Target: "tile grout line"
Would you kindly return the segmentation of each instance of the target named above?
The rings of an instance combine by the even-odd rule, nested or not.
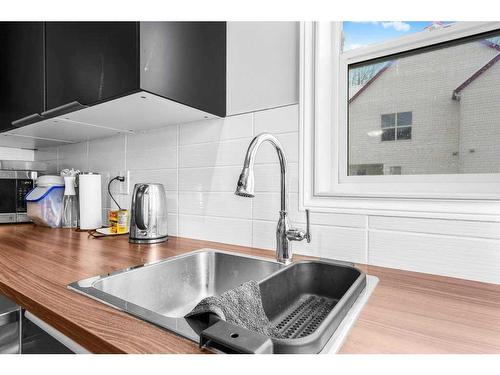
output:
[[[183,148],[186,147],[203,145],[214,144],[228,143],[233,142],[245,140],[251,140],[255,135],[253,136],[247,136],[231,138],[220,139],[207,141],[178,144],[180,145],[178,146]],[[286,131],[274,131],[273,134],[276,135],[290,135],[298,133],[298,130],[288,130]],[[253,134],[255,134],[255,130],[253,128]]]
[[[369,242],[370,234],[369,215],[366,215],[365,222],[365,254],[366,264],[369,265],[370,265],[370,259]]]
[[[250,205],[251,211],[251,240],[250,242],[252,247],[254,247],[255,243],[254,245],[254,200],[252,197]],[[255,112],[252,112],[252,137],[255,137]]]
[[[181,129],[179,124],[177,124],[176,127],[176,133],[177,137],[176,142],[175,148],[176,146],[176,155],[177,153],[176,162],[177,184],[177,227],[175,232],[177,237],[179,234],[180,220],[180,204],[179,183],[179,169],[180,147]]]
[[[86,163],[85,167],[87,171],[89,170],[90,166],[89,161],[90,145],[90,141],[87,140],[86,143]]]

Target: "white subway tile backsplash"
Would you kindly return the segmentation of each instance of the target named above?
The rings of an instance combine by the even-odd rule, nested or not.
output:
[[[328,213],[314,212],[310,214],[310,218],[311,224],[327,225],[345,227],[361,228],[366,229],[366,216],[360,215],[350,214],[332,213]]]
[[[251,205],[252,203],[250,199],[236,196],[234,193],[228,192],[179,192],[179,209],[182,214],[198,215],[215,216],[233,218],[239,218],[252,219],[252,214]]]
[[[266,221],[262,221],[254,219],[253,221],[252,240],[252,245],[257,248],[272,250],[276,250],[276,230],[277,222]]]
[[[126,160],[126,169],[131,170],[177,168],[177,138],[178,126],[176,125],[141,133],[131,135],[127,135]]]
[[[231,166],[229,167],[215,167],[193,168],[179,168],[179,191],[230,192],[234,192],[236,187],[237,180],[241,171],[241,166]]]
[[[208,143],[180,146],[179,151],[179,168],[192,167],[198,167],[231,166],[242,166],[247,148],[251,138],[246,139],[226,141],[218,143]]]
[[[276,134],[276,137],[281,144],[284,150],[286,158],[288,163],[298,163],[298,132],[292,132],[294,133]],[[272,144],[268,142],[262,144],[256,157],[255,162],[256,164],[263,163],[278,163],[278,158],[276,150]],[[245,147],[245,152],[247,147]]]
[[[179,236],[190,238],[222,242],[244,246],[251,246],[252,242],[252,221],[250,220],[204,216],[199,216],[179,214]]]
[[[59,170],[69,168],[73,168],[77,169],[81,171],[89,171],[88,156],[88,142],[82,142],[82,143],[63,145],[58,147],[58,166]]]
[[[312,242],[308,244],[305,241],[292,243],[292,250],[294,253],[324,258],[327,258],[367,264],[367,260],[365,234],[365,231],[361,229],[324,226],[315,225],[312,229],[311,234],[312,238]],[[264,221],[254,220],[253,233],[253,246],[271,250],[275,250],[276,246],[276,221]]]
[[[370,228],[375,229],[424,233],[471,237],[500,239],[500,223],[490,222],[485,222],[453,220],[430,219],[401,217],[397,218],[392,217],[372,216],[368,219]]]
[[[180,127],[180,145],[184,145],[211,142],[219,142],[219,141],[251,137],[253,133],[253,114],[245,114],[223,118],[184,124]]]
[[[298,105],[293,105],[256,112],[255,113],[254,121],[255,127],[255,135],[265,132],[275,134],[287,132],[298,132],[298,123],[299,119],[298,112]]]
[[[166,191],[177,191],[177,169],[160,169],[158,170],[136,170],[130,171],[130,180],[131,194],[136,183],[159,183],[164,185]]]
[[[367,264],[368,259],[365,230],[356,228],[349,228],[318,225],[311,226],[311,234],[312,240],[310,244],[303,241],[295,245],[295,250],[297,253],[306,254],[327,258],[358,263]]]
[[[259,220],[278,221],[281,202],[281,194],[278,192],[258,192],[253,199],[253,218]],[[295,222],[300,215],[298,211],[298,193],[289,193],[287,196],[287,205],[289,217],[291,221]]]
[[[60,171],[58,167],[58,160],[45,160],[44,162],[47,166],[46,174],[53,174],[58,175]]]
[[[115,170],[125,171],[126,167],[125,151],[126,139],[126,135],[119,135],[117,136],[89,141],[88,148],[88,169],[97,172]]]
[[[58,147],[56,146],[54,147],[50,147],[38,150],[35,150],[36,160],[38,161],[57,160],[58,152]]]
[[[168,235],[173,236],[178,236],[178,215],[176,214],[170,214],[169,212],[167,220],[167,231]]]
[[[281,183],[280,176],[280,167],[278,163],[274,164],[268,164],[262,165],[256,164],[254,168],[255,184],[255,192],[279,192]],[[287,192],[298,192],[298,163],[289,163],[287,171]]]
[[[34,159],[32,160],[43,161],[47,166],[47,174],[59,174],[58,163],[58,147],[49,147],[47,148],[34,151]],[[30,159],[25,159],[28,160]]]
[[[489,240],[410,233],[387,231],[371,231],[369,237],[369,264],[419,272],[430,273],[500,284],[500,274],[499,270],[500,258],[500,240]]]

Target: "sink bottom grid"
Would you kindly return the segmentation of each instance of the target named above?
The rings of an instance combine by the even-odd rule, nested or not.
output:
[[[276,327],[283,338],[290,339],[304,337],[314,332],[321,323],[335,306],[338,300],[334,299],[310,294],[307,294],[302,296],[289,306],[286,312],[281,317],[275,327]]]

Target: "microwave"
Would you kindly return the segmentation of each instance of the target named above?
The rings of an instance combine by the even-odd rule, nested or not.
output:
[[[17,223],[28,222],[32,221],[27,217],[27,206],[25,196],[34,188],[34,184],[37,177],[37,171],[30,171],[0,170],[0,223]]]

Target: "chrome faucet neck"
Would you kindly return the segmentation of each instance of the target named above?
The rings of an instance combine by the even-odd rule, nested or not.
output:
[[[246,154],[242,173],[242,177],[247,181],[246,185],[248,185],[246,190],[247,194],[242,193],[240,195],[237,189],[236,194],[239,195],[252,197],[254,195],[253,188],[254,190],[253,181],[253,174],[255,159],[260,146],[265,142],[270,142],[274,147],[277,153],[280,165],[281,178],[280,182],[281,202],[281,211],[287,211],[286,192],[286,183],[287,161],[282,146],[276,137],[268,133],[263,133],[258,135],[251,141]]]
[[[297,229],[291,229],[287,213],[287,198],[286,191],[287,169],[287,163],[283,148],[277,138],[268,133],[262,133],[255,137],[251,142],[247,150],[242,171],[239,177],[235,194],[244,197],[254,197],[254,166],[256,155],[261,145],[265,142],[270,142],[274,147],[277,153],[280,165],[280,204],[280,216],[277,227],[276,234],[277,243],[276,250],[277,261],[287,264],[291,262],[292,258],[291,241],[300,241],[306,239],[310,243],[309,226],[309,216],[307,213],[308,229],[307,234]]]

